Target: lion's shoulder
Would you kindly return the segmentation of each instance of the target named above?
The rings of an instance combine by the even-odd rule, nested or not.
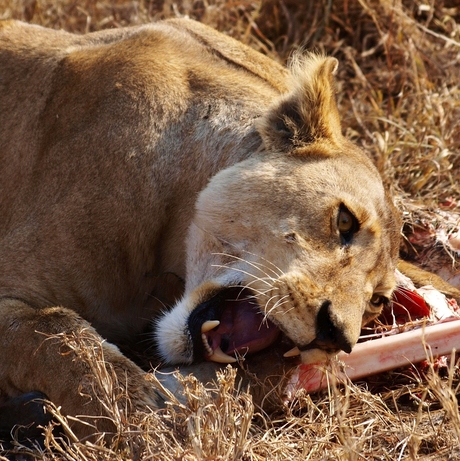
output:
[[[219,58],[226,61],[234,66],[241,68],[265,80],[281,92],[287,91],[287,87],[286,82],[287,72],[286,68],[280,65],[271,59],[240,42],[201,23],[188,19],[171,19],[163,23],[185,33],[208,51],[219,56]]]
[[[287,91],[286,79],[287,71],[284,67],[242,43],[207,26],[190,19],[181,18],[125,28],[98,31],[83,35],[72,34],[61,30],[55,30],[15,20],[0,20],[0,52],[27,50],[28,55],[40,58],[47,57],[51,63],[53,58],[69,56],[78,53],[79,57],[96,57],[100,54],[104,56],[102,63],[110,56],[116,56],[119,63],[125,60],[141,62],[146,61],[166,62],[173,57],[176,58],[182,54],[188,57],[187,68],[193,60],[196,67],[214,67],[216,62],[245,74],[247,78],[256,77],[280,92]]]

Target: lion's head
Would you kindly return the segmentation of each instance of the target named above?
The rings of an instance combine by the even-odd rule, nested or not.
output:
[[[377,316],[390,297],[395,283],[394,275],[399,243],[399,219],[385,192],[378,171],[364,153],[342,136],[333,83],[337,61],[332,58],[310,56],[296,61],[291,70],[291,92],[279,98],[256,124],[263,142],[261,148],[249,158],[216,174],[199,196],[187,243],[187,270],[185,296],[159,322],[156,329],[159,348],[165,360],[171,363],[187,363],[204,358],[219,361],[233,361],[235,355],[259,350],[274,342],[281,330],[300,351],[303,362],[317,361],[341,350],[349,353],[358,339],[362,325]]]

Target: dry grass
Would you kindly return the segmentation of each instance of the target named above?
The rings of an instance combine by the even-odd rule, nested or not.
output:
[[[41,460],[165,460],[300,460],[398,460],[411,459],[455,460],[460,456],[460,418],[456,396],[457,386],[456,367],[452,365],[444,379],[429,366],[424,380],[404,377],[404,386],[392,384],[393,390],[384,390],[381,377],[379,381],[380,392],[370,392],[368,383],[352,384],[340,389],[332,386],[322,395],[299,395],[297,400],[285,405],[275,413],[268,415],[256,409],[249,394],[235,390],[235,369],[230,367],[219,373],[214,387],[206,388],[192,376],[181,379],[186,401],[181,402],[171,393],[166,408],[157,411],[139,412],[127,417],[121,408],[113,404],[119,389],[109,366],[101,367],[100,347],[87,346],[83,350],[80,338],[69,337],[65,339],[67,345],[79,351],[84,360],[99,364],[94,370],[95,383],[107,409],[107,415],[116,421],[117,433],[112,436],[89,441],[78,441],[69,426],[69,421],[52,405],[49,409],[61,424],[61,433],[57,436],[52,426],[45,429],[45,450],[39,450],[18,446],[15,452]],[[152,374],[152,385],[161,386]]]
[[[15,18],[80,33],[99,29],[137,24],[166,17],[185,14],[211,25],[282,62],[298,47],[319,49],[339,58],[339,99],[345,133],[368,151],[377,164],[403,212],[409,241],[414,230],[431,226],[448,234],[457,232],[460,219],[456,204],[460,196],[460,20],[460,8],[456,0],[319,0],[300,2],[295,0],[132,0],[0,0],[0,18]],[[339,389],[332,388],[323,395],[304,396],[268,416],[255,408],[249,394],[236,392],[233,387],[234,374],[230,369],[220,375],[214,389],[206,389],[191,376],[183,381],[187,401],[184,405],[171,396],[168,407],[155,413],[137,413],[127,420],[110,402],[110,393],[106,397],[109,415],[117,422],[118,432],[113,441],[65,442],[48,430],[46,438],[47,450],[28,450],[37,459],[48,459],[275,460],[452,460],[460,458],[460,418],[457,399],[458,387],[457,368],[453,361],[444,378],[429,368],[426,377],[416,370],[390,373],[361,384]],[[408,242],[404,251],[429,268],[434,251],[443,264],[456,264],[456,253],[434,245],[437,239],[435,231],[420,247]],[[117,387],[109,370],[102,368],[95,374],[116,391]],[[67,428],[66,435],[70,441],[74,438]]]

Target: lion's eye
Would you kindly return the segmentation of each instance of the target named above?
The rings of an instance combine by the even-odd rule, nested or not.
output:
[[[339,232],[341,236],[342,244],[346,245],[350,243],[354,235],[359,229],[359,223],[354,215],[343,205],[341,205],[339,211],[337,219],[337,227]]]
[[[341,210],[339,213],[338,220],[338,227],[340,232],[346,233],[350,231],[353,225],[352,214],[345,210]]]
[[[371,305],[376,308],[379,308],[384,305],[388,304],[389,301],[388,298],[382,295],[376,294],[374,293],[370,300]]]

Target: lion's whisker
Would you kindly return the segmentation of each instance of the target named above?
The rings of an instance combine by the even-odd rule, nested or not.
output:
[[[280,306],[287,303],[288,301],[289,300],[285,299],[289,297],[288,293],[277,300],[272,307],[268,310],[267,311],[267,307],[270,301],[276,297],[277,296],[272,296],[267,302],[264,309],[265,317],[267,317],[276,309]]]
[[[248,282],[244,285],[238,285],[241,286],[244,288],[247,288],[251,290],[254,290],[253,286],[251,286],[261,279],[256,278],[256,279],[253,280]],[[261,290],[259,287],[258,291],[263,293],[265,294],[273,290],[279,290],[279,288],[275,286],[270,286],[265,290]]]
[[[278,272],[274,271],[274,270],[264,266],[265,267],[273,272],[277,278],[278,278],[285,274],[284,271],[271,261],[266,259],[265,257],[258,255],[247,250],[243,250],[243,252],[261,259],[262,260],[274,267]]]
[[[253,261],[252,262],[257,265],[265,268],[266,269],[271,271],[275,276],[277,278],[284,275],[284,271],[283,271],[277,266],[272,262],[261,256],[247,250],[242,250],[238,248],[239,251],[242,251],[247,254],[261,259],[267,263],[273,266],[276,270],[276,271],[259,262]],[[213,254],[225,256],[235,258],[233,259],[238,259],[245,262],[250,262],[242,258],[237,256],[229,253],[220,252],[213,253]],[[226,242],[228,245],[233,246],[230,242]]]
[[[230,269],[243,274],[247,275],[256,279],[266,284],[271,287],[271,284],[264,279],[256,276],[253,274],[249,272],[242,269],[229,266],[214,264],[210,267],[213,267],[225,269]]]
[[[271,289],[263,290],[258,290],[248,285],[238,285],[239,288],[241,288],[240,295],[245,289],[249,289],[251,292],[251,298],[259,299],[260,298],[265,298],[267,295],[267,293],[271,292]]]
[[[265,267],[259,263],[252,261],[247,260],[243,258],[239,257],[235,255],[224,253],[213,253],[214,255],[230,257],[238,261],[244,262],[245,263],[253,267],[261,272],[268,278],[275,280],[274,278],[264,271],[259,266]],[[270,269],[271,272],[278,278],[278,274],[277,273]]]

